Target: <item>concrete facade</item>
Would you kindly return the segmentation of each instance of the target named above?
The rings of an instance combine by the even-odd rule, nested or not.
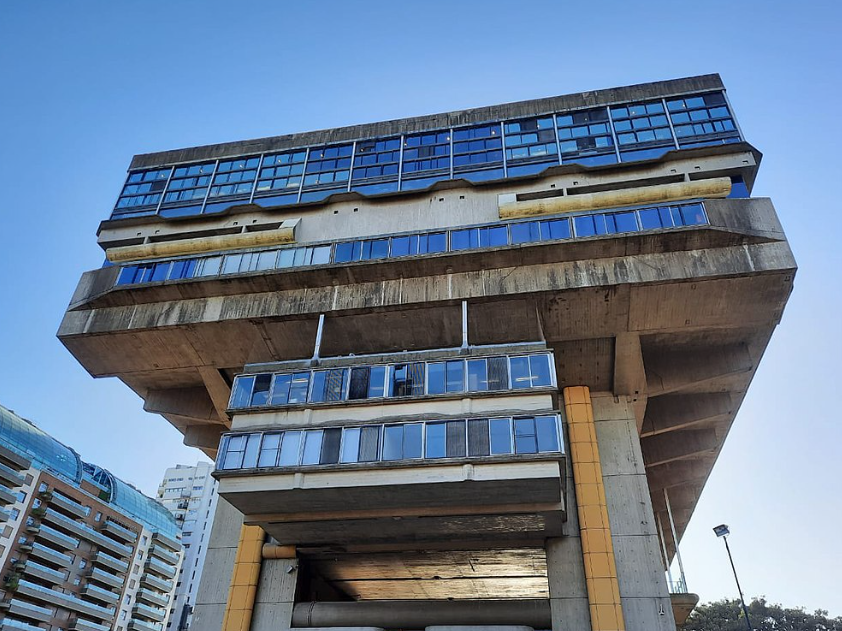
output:
[[[220,497],[195,606],[193,627],[208,631],[275,631],[294,628],[521,628],[607,631],[675,629],[671,590],[687,612],[686,583],[669,585],[665,573],[792,288],[796,266],[771,200],[750,196],[761,155],[740,133],[717,75],[704,76],[354,127],[136,156],[113,217],[100,225],[99,242],[114,265],[84,273],[59,330],[59,338],[94,377],[117,376],[184,434],[184,441],[215,458]],[[253,177],[250,192],[224,193],[234,171],[239,182]],[[183,187],[194,187],[193,202],[179,201]],[[416,168],[434,175],[420,180]]]

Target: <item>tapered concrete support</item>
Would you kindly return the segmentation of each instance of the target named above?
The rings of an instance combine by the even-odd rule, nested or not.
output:
[[[629,397],[616,397],[609,393],[594,393],[591,398],[604,493],[610,521],[610,534],[617,571],[617,579],[626,629],[630,631],[674,631],[675,623],[660,553],[656,526],[636,424],[633,399]]]

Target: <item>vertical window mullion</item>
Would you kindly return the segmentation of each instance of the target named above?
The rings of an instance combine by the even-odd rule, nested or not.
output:
[[[556,147],[557,145],[558,163],[561,164],[562,162],[562,158],[561,145],[559,135],[559,130],[557,120],[559,114],[553,114],[553,126],[555,137]]]
[[[618,163],[621,163],[621,158],[619,144],[616,132],[614,125],[613,117],[610,106],[606,106],[607,113],[608,117],[609,127],[611,133],[612,141],[614,145],[615,155]]]
[[[252,184],[252,187],[249,198],[249,204],[253,203],[255,191],[256,191],[257,184],[260,178],[261,170],[263,167],[263,163],[266,153],[261,153],[258,157],[258,162],[256,170],[256,174]],[[210,184],[213,185],[213,180]]]
[[[355,155],[356,153],[357,141],[355,140],[352,144],[352,153],[351,153],[349,170],[348,179],[348,183],[346,188],[347,192],[351,190],[353,175]],[[334,173],[339,172],[338,163],[341,158],[337,156],[337,169]]]
[[[500,125],[501,140],[502,153],[503,173],[504,178],[508,177],[507,170],[506,144],[505,137],[505,133],[504,124],[502,121],[498,124]]]
[[[400,192],[401,188],[403,172],[403,163],[404,149],[405,135],[401,133],[400,138],[399,156],[398,165],[398,178],[397,182],[398,190]]]
[[[452,127],[449,130],[449,162],[450,166],[449,173],[449,179],[453,179],[454,173],[454,158],[453,154],[454,144],[454,131]]]
[[[166,183],[164,187],[161,191],[159,201],[156,207],[155,214],[159,214],[165,197],[165,195],[168,189],[174,172],[175,166],[170,166],[170,171]]]
[[[667,106],[666,99],[661,97],[660,101],[662,105],[669,127],[674,145],[675,148],[678,149],[679,145],[678,141],[673,124],[671,114]]]
[[[308,163],[310,158],[311,148],[306,149],[304,162],[302,168],[301,180],[299,184],[297,198],[296,202],[299,203],[301,202],[302,192],[306,176]]]
[[[216,175],[220,161],[218,158],[214,163],[214,167],[212,171],[203,201],[201,205],[201,209],[199,214],[203,214],[206,207],[210,192],[214,184],[215,175]],[[256,176],[255,181],[256,183]]]

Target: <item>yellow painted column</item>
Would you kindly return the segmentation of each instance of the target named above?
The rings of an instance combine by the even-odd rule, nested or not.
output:
[[[223,621],[222,631],[249,631],[251,623],[262,560],[262,550],[265,539],[265,532],[258,526],[243,525],[241,531],[239,542],[234,564],[226,609]]]
[[[625,631],[615,560],[592,407],[589,388],[584,386],[566,387],[563,391],[566,416],[569,432],[569,448],[572,465],[578,513],[591,620],[592,631]]]

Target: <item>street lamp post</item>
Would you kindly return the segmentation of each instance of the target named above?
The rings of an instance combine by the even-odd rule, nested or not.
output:
[[[740,585],[733,560],[728,543],[727,537],[730,533],[729,527],[725,523],[713,528],[713,529],[717,537],[723,538],[738,590],[748,630],[749,631],[753,631],[752,628],[749,617],[749,613],[744,599],[743,592]]]

